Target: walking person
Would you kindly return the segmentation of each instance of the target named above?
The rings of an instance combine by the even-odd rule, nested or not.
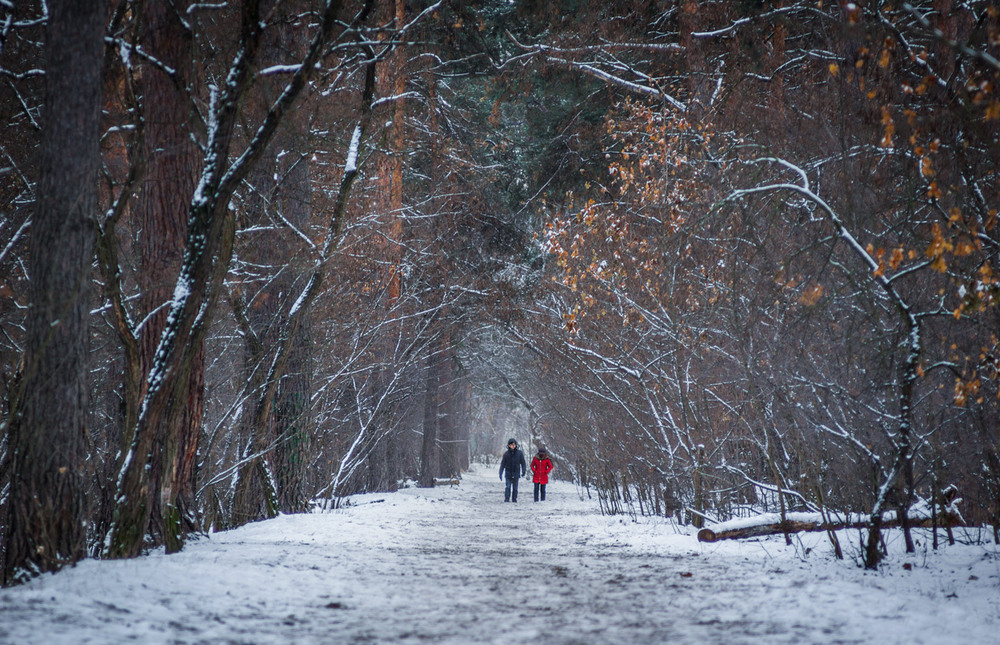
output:
[[[554,467],[553,463],[547,454],[546,448],[540,448],[538,452],[533,458],[531,464],[531,469],[533,474],[534,494],[534,502],[545,501],[545,488],[548,482],[548,476]]]
[[[515,439],[511,438],[508,442],[507,446],[507,450],[504,454],[500,464],[500,470],[499,475],[502,482],[506,478],[504,501],[517,503],[518,480],[527,473],[527,468],[524,456]]]

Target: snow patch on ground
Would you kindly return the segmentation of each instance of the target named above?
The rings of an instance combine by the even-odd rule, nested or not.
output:
[[[503,488],[491,467],[477,467],[457,486],[357,496],[341,511],[279,517],[191,542],[177,555],[156,554],[125,561],[85,561],[73,568],[0,593],[0,643],[477,643],[542,642],[554,644],[589,643],[964,643],[993,642],[1000,629],[1000,553],[995,545],[958,545],[933,552],[922,530],[917,554],[905,556],[898,532],[889,532],[890,559],[878,573],[866,572],[849,559],[860,555],[858,531],[840,532],[849,560],[835,561],[825,533],[800,534],[789,547],[780,536],[703,545],[689,528],[676,527],[664,518],[601,517],[596,503],[570,483],[553,482],[546,503],[532,503],[530,482],[522,481],[519,504],[502,503]]]

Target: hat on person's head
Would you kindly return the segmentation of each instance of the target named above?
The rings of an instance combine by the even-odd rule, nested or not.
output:
[[[517,441],[513,438],[510,438],[507,443],[507,445],[514,444],[515,446],[517,445]]]

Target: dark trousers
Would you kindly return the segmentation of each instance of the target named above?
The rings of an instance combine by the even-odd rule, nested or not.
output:
[[[546,484],[534,483],[534,501],[545,501],[545,490]]]
[[[506,479],[504,502],[517,502],[518,482],[518,478],[511,479],[508,475]]]

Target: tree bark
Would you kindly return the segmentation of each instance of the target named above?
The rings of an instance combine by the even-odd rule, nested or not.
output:
[[[140,360],[142,373],[148,374],[154,365],[156,352],[166,324],[168,308],[164,306],[172,298],[183,255],[187,231],[188,201],[195,189],[199,160],[198,148],[190,138],[192,104],[180,86],[188,83],[185,72],[192,64],[192,38],[178,13],[187,8],[185,0],[178,3],[151,2],[144,5],[144,42],[153,56],[174,70],[175,79],[152,65],[142,75],[144,130],[147,166],[137,210],[143,236],[139,239],[141,309],[147,316],[140,335]],[[163,437],[150,437],[147,441],[152,447],[148,457],[149,532],[171,552],[179,550],[184,534],[196,528],[197,522],[193,516],[194,470],[203,406],[204,374],[204,346],[199,342],[192,359],[185,403],[177,412],[178,422],[167,426]],[[130,445],[132,437],[126,435],[124,446]]]
[[[434,350],[433,344],[432,350],[426,361],[425,374],[426,388],[425,386],[424,403],[423,434],[419,478],[419,486],[424,487],[434,487],[434,479],[438,476],[439,462],[439,454],[437,441],[439,414],[439,375],[437,367],[441,358]]]
[[[57,570],[84,557],[86,544],[84,491],[85,431],[87,408],[89,290],[100,161],[101,72],[106,4],[95,0],[50,0],[46,34],[45,95],[38,197],[31,231],[29,267],[31,307],[28,314],[25,366],[18,406],[8,427],[12,474],[2,572],[4,585],[20,582],[39,573]]]
[[[310,316],[304,314],[291,340],[290,369],[282,375],[276,395],[274,418],[276,437],[274,458],[279,510],[285,513],[304,512],[309,505],[305,488],[305,467],[313,430],[313,407],[310,402],[314,348]],[[277,204],[285,218],[303,230],[308,225],[312,214],[309,164],[305,159],[287,153],[279,163],[292,168],[282,168],[283,183],[278,187]],[[303,115],[292,115],[282,142],[278,142],[277,148],[283,150],[300,150],[308,130],[308,122]],[[286,290],[290,293],[299,293],[310,274],[310,268],[295,260],[295,253],[290,253],[289,260],[296,269],[291,274],[299,279]]]
[[[438,432],[440,445],[439,476],[447,478],[459,476],[460,472],[458,464],[458,446],[456,438],[454,413],[455,391],[453,360],[454,351],[452,347],[451,328],[451,321],[446,320],[446,326],[440,341],[440,360],[437,372],[439,385]]]
[[[300,316],[294,322],[287,313],[308,280],[309,268],[297,259],[296,236],[273,225],[283,220],[303,231],[308,229],[310,214],[309,162],[299,154],[308,128],[308,118],[300,110],[289,115],[276,134],[267,156],[250,177],[254,187],[246,214],[248,228],[261,228],[240,255],[256,266],[284,267],[278,274],[265,280],[267,286],[254,295],[254,306],[245,310],[245,324],[253,329],[244,332],[258,344],[246,364],[256,401],[248,410],[243,421],[243,464],[239,469],[230,511],[229,526],[272,517],[279,512],[299,512],[307,506],[302,489],[302,452],[309,443],[308,400],[310,350],[308,317]],[[296,21],[271,28],[262,45],[260,68],[283,64],[290,52],[301,57],[301,44],[297,39]],[[250,100],[255,118],[262,118],[285,87],[281,80],[273,76],[260,79]],[[296,369],[286,374],[288,360]],[[292,324],[298,326],[288,337]],[[278,358],[266,359],[285,354],[287,358]]]
[[[376,198],[373,207],[382,219],[381,230],[375,236],[375,256],[384,262],[386,273],[379,279],[385,295],[383,311],[391,311],[401,295],[400,252],[403,231],[402,208],[402,159],[404,140],[404,115],[402,100],[397,98],[388,103],[384,113],[388,126],[384,129],[380,151],[374,159],[374,171],[376,179]],[[394,490],[401,475],[400,454],[401,448],[395,411],[390,406],[380,416],[374,440],[378,442],[369,457],[368,480],[365,487],[369,490]],[[379,99],[402,95],[406,88],[405,61],[402,49],[397,46],[377,68],[375,91]],[[382,375],[374,379],[375,386],[371,396],[376,400],[381,399],[388,384],[394,380],[386,375],[394,363],[395,333],[399,331],[399,325],[391,325],[379,349]],[[385,0],[378,3],[377,25],[391,24],[398,30],[405,24],[405,0]]]
[[[234,60],[229,76],[230,82],[224,87],[209,119],[213,123],[205,149],[204,163],[198,188],[185,196],[188,227],[185,236],[185,251],[168,309],[166,325],[160,337],[146,380],[147,389],[131,443],[126,450],[117,485],[117,505],[107,547],[109,557],[134,557],[144,548],[157,488],[145,471],[162,471],[163,441],[174,432],[184,417],[199,353],[232,253],[234,222],[228,206],[233,191],[262,153],[262,144],[241,158],[238,168],[228,167],[226,163],[234,129],[260,40],[259,2],[246,0],[242,7],[241,50]],[[164,525],[172,530],[180,526],[179,512],[169,508],[164,517]],[[271,136],[283,113],[276,112],[263,139]],[[170,535],[177,538],[169,548],[176,549],[183,538],[179,531]]]

